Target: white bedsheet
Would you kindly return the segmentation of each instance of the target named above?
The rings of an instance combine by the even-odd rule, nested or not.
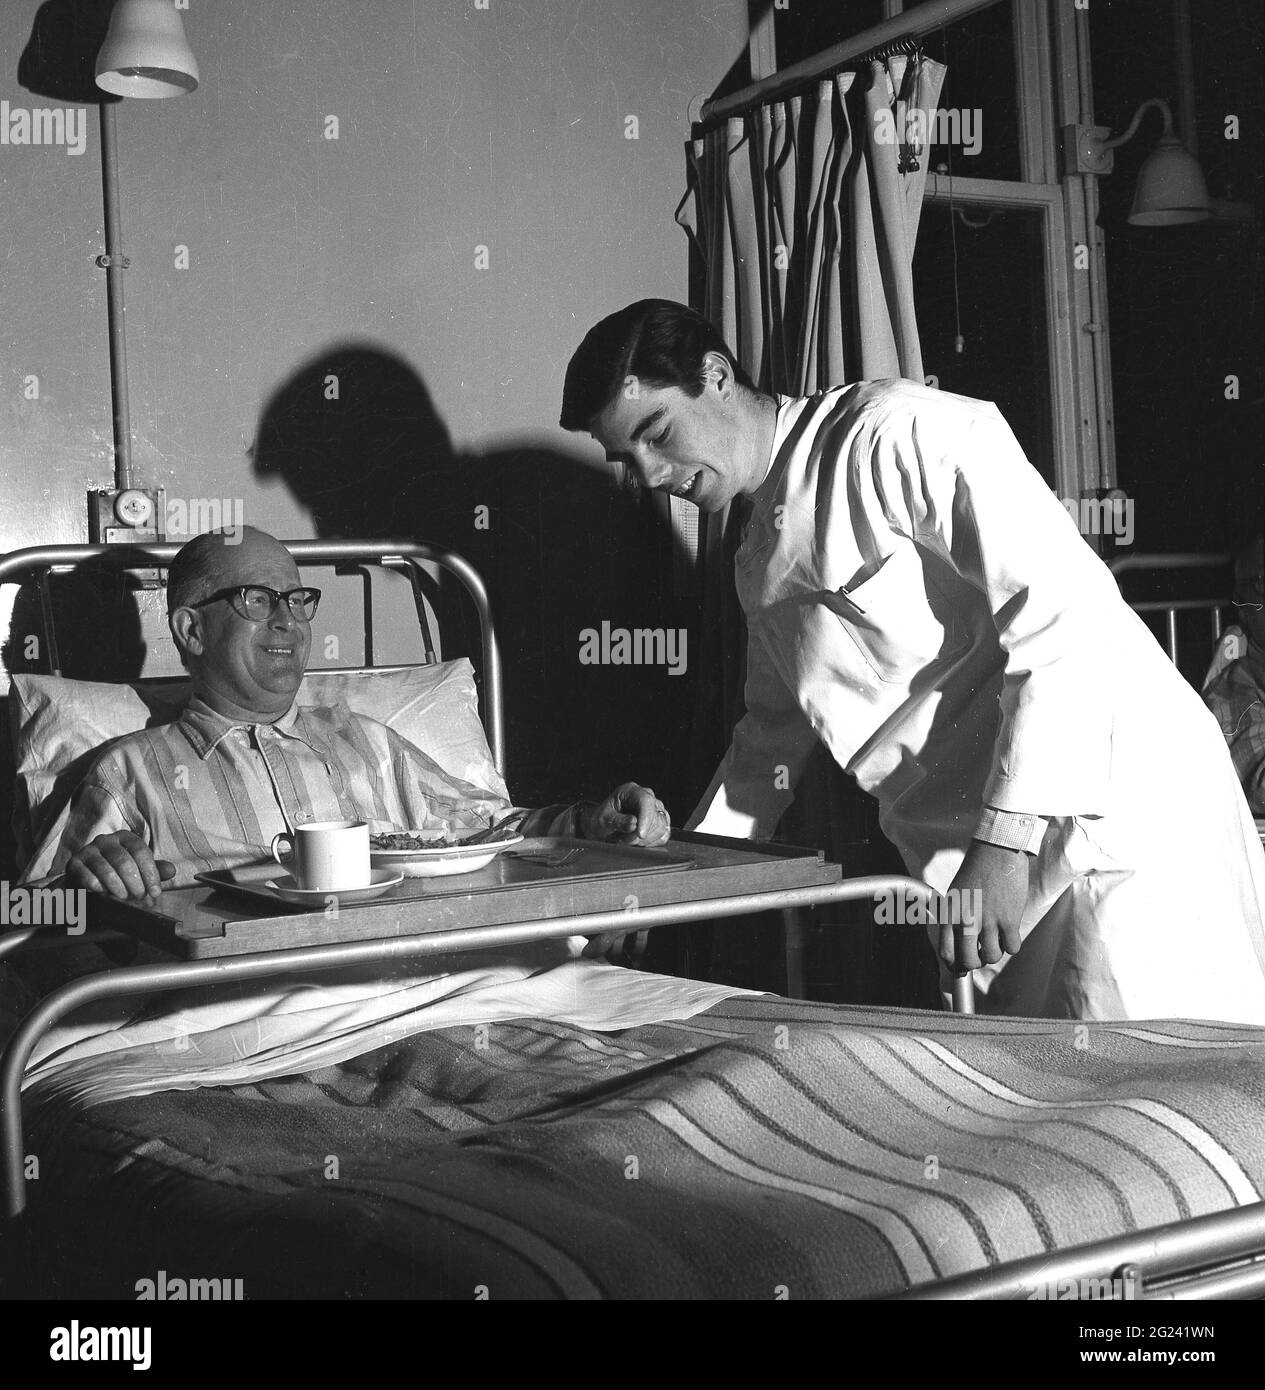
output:
[[[499,953],[493,962],[475,952],[455,960],[444,974],[396,973],[387,978],[365,967],[108,1001],[77,1011],[43,1038],[36,1047],[23,1085],[41,1100],[55,1096],[96,1103],[161,1091],[264,1080],[329,1065],[426,1030],[527,1018],[549,1020],[598,1031],[612,1031],[694,1015],[727,998],[757,992],[629,970],[578,956],[585,939],[572,938]]]

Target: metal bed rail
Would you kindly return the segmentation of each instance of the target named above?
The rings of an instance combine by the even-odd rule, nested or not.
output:
[[[927,1284],[894,1296],[899,1301],[1012,1300],[1043,1297],[1042,1292],[1071,1286],[1088,1291],[1105,1286],[1115,1292],[1108,1301],[1157,1301],[1239,1299],[1265,1294],[1265,1201],[1027,1259]]]
[[[1203,610],[1210,614],[1211,644],[1214,649],[1221,638],[1223,628],[1222,611],[1230,602],[1228,598],[1167,599],[1130,601],[1130,607],[1139,614],[1163,613],[1165,622],[1165,643],[1167,652],[1174,665],[1178,665],[1178,613]],[[1140,553],[1119,558],[1111,562],[1108,567],[1119,584],[1121,575],[1127,573],[1221,568],[1233,563],[1233,556],[1228,552],[1205,553],[1187,552],[1183,553]]]
[[[435,564],[458,579],[476,609],[480,628],[483,713],[491,752],[498,771],[505,775],[505,731],[501,658],[486,588],[479,573],[458,553],[419,541],[389,539],[380,541],[344,540],[314,540],[282,541],[298,564],[363,566],[371,563],[387,570],[406,571],[412,583],[419,614],[419,623],[428,657],[434,654],[417,579],[423,563]],[[53,572],[72,571],[83,562],[103,558],[118,562],[119,571],[166,569],[182,547],[178,543],[148,545],[75,545],[29,547],[0,556],[0,585],[33,579],[37,586],[45,630],[46,652],[50,673],[59,674],[58,652],[47,578]],[[372,668],[372,609],[366,599],[366,662]]]
[[[1265,1206],[1263,1202],[1107,1240],[918,1286],[894,1297],[904,1301],[961,1300],[1009,1300],[1040,1297],[1040,1288],[1108,1286],[1118,1298],[1148,1301],[1237,1298],[1265,1294]],[[1175,666],[1179,662],[1178,613],[1207,611],[1214,648],[1223,632],[1222,613],[1229,598],[1210,598],[1137,600],[1129,603],[1135,612],[1164,614],[1166,651]],[[1108,566],[1118,583],[1125,573],[1218,569],[1233,563],[1232,553],[1139,553],[1115,559]]]
[[[21,1084],[33,1047],[55,1023],[81,1006],[104,999],[264,978],[283,973],[310,973],[338,966],[423,959],[446,953],[627,929],[629,914],[622,908],[541,922],[527,921],[396,938],[276,951],[210,960],[123,968],[70,981],[49,995],[24,1019],[0,1059],[0,1174],[5,1217],[18,1218],[26,1208]],[[899,1300],[1008,1300],[1041,1297],[1041,1288],[1060,1290],[1067,1284],[1098,1290],[1105,1283],[1118,1298],[1148,1301],[1243,1298],[1265,1293],[1265,1202],[1245,1206],[920,1285],[892,1297]],[[897,891],[931,901],[936,892],[927,885],[905,876],[873,876],[828,884],[643,908],[636,913],[640,929],[856,900]]]

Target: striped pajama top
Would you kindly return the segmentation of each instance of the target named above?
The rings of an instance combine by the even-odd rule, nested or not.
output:
[[[190,887],[194,875],[268,859],[274,835],[311,821],[358,819],[368,821],[371,832],[405,829],[451,834],[473,833],[516,809],[494,792],[460,781],[386,725],[342,707],[294,707],[273,724],[242,724],[223,717],[195,696],[175,722],[143,730],[113,742],[101,753],[74,794],[64,832],[52,832],[38,849],[23,878],[37,883],[59,875],[72,855],[100,835],[129,829],[144,838],[157,858],[171,861],[177,874],[165,887]],[[554,806],[521,813],[520,829],[527,834],[576,835],[577,806]]]

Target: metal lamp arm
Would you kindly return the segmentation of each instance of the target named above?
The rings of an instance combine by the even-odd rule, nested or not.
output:
[[[1122,134],[1112,138],[1095,142],[1098,149],[1104,151],[1116,148],[1128,142],[1136,133],[1146,112],[1153,107],[1161,111],[1164,122],[1164,130],[1161,138],[1172,138],[1174,134],[1172,118],[1170,107],[1164,99],[1153,98],[1145,101],[1138,109]]]

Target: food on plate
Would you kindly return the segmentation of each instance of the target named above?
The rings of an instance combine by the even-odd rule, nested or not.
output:
[[[486,839],[486,830],[463,838],[441,835],[430,837],[408,832],[399,831],[371,834],[370,841],[372,849],[382,851],[416,851],[445,849],[496,843],[500,839],[519,838],[507,833],[490,840]]]

